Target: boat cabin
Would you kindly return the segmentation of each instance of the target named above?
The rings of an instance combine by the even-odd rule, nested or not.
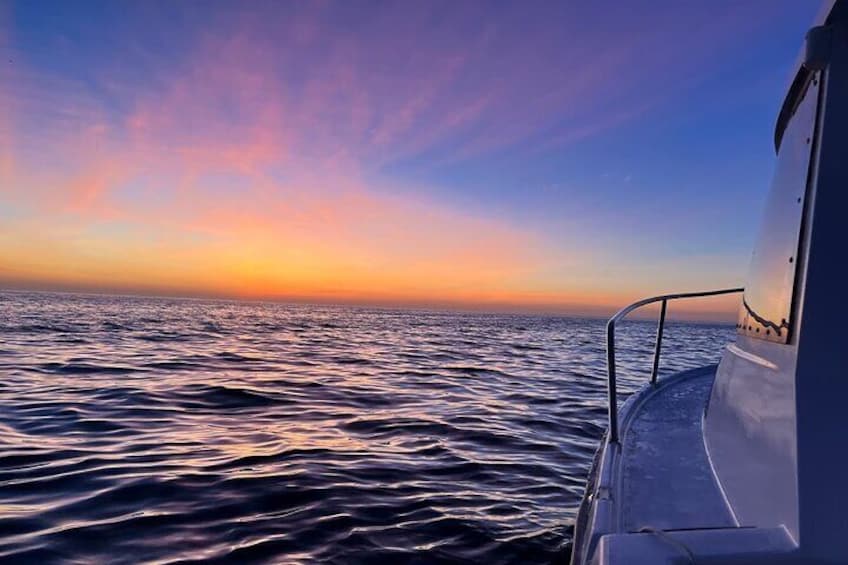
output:
[[[736,341],[725,348],[720,364],[656,379],[666,302],[710,293],[671,295],[645,300],[622,310],[608,325],[610,427],[596,458],[576,527],[572,563],[601,565],[695,563],[701,564],[848,563],[848,365],[841,356],[848,340],[841,332],[848,323],[848,303],[844,295],[848,252],[848,0],[829,0],[807,35],[775,129],[776,167],[736,326]],[[615,322],[634,309],[649,302],[662,302],[652,381],[618,408],[615,387]]]

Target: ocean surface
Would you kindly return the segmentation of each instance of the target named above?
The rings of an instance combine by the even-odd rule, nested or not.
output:
[[[303,563],[555,563],[567,560],[573,522],[592,457],[606,425],[604,321],[591,319],[63,294],[0,292],[0,561],[25,563],[260,562]],[[665,336],[664,372],[717,362],[723,345],[734,337],[730,326],[670,323]],[[625,393],[644,384],[650,367],[655,323],[631,322],[621,327],[619,355],[621,387]]]

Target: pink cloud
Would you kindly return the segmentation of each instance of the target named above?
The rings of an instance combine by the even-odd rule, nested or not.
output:
[[[368,120],[352,115],[344,137],[336,139],[322,112],[354,84],[350,74],[341,71],[323,84],[317,78],[304,93],[308,100],[297,102],[282,84],[269,79],[272,69],[251,41],[239,37],[201,45],[165,86],[137,91],[129,102],[130,112],[116,115],[78,84],[71,83],[56,91],[52,77],[33,72],[14,74],[14,91],[7,101],[22,117],[9,136],[23,168],[3,172],[3,197],[28,208],[42,229],[39,248],[3,249],[6,259],[26,266],[35,255],[51,258],[55,277],[67,276],[68,263],[103,277],[108,272],[122,281],[128,272],[154,281],[167,275],[128,267],[123,254],[137,248],[137,241],[124,240],[125,253],[114,250],[119,241],[102,241],[101,260],[114,267],[90,263],[80,248],[97,226],[116,223],[148,234],[168,233],[171,251],[156,251],[160,257],[196,265],[245,282],[243,288],[272,294],[274,288],[303,290],[312,271],[316,288],[364,292],[373,286],[407,294],[426,293],[428,288],[446,291],[455,286],[497,289],[518,270],[531,268],[538,257],[526,251],[536,237],[501,222],[451,210],[426,198],[400,198],[375,190],[362,180],[361,169],[368,164],[357,146],[349,149],[349,135]],[[228,173],[239,179],[235,190],[221,192],[208,184]],[[198,234],[209,243],[186,258],[181,250]],[[180,279],[195,283],[210,276],[188,272]],[[19,236],[25,240],[32,235],[32,224],[21,224]],[[35,142],[29,147],[19,142],[30,134]],[[39,114],[51,108],[48,121],[40,122]],[[39,261],[32,272],[47,268]],[[237,267],[246,261],[256,267]]]
[[[0,197],[30,210],[45,226],[73,224],[81,234],[100,222],[118,222],[151,233],[169,233],[178,247],[198,235],[209,240],[211,248],[261,253],[270,268],[277,248],[284,257],[301,252],[360,280],[360,291],[375,269],[385,269],[383,282],[421,292],[414,280],[443,290],[461,283],[498,297],[536,279],[555,262],[570,265],[588,258],[555,252],[532,227],[517,226],[472,210],[455,210],[423,194],[413,198],[408,187],[386,180],[373,184],[383,166],[424,155],[435,165],[475,158],[518,146],[533,151],[549,151],[614,128],[663,102],[667,90],[697,78],[698,69],[719,56],[721,39],[739,33],[739,14],[716,12],[706,22],[692,21],[684,9],[672,7],[667,22],[647,21],[638,9],[598,31],[565,8],[558,26],[533,10],[496,20],[470,4],[449,7],[407,2],[363,20],[355,31],[330,20],[325,5],[310,5],[298,14],[245,14],[202,31],[187,51],[165,61],[149,47],[128,42],[131,60],[93,75],[95,85],[26,65],[26,57],[0,72]],[[657,76],[675,77],[661,84],[645,80]],[[234,177],[238,188],[220,188]],[[286,277],[264,281],[269,288]]]

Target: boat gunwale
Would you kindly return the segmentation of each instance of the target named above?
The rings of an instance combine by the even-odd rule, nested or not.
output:
[[[659,378],[655,384],[647,383],[636,391],[629,395],[618,411],[621,432],[619,442],[610,442],[608,431],[602,438],[587,479],[587,485],[575,522],[573,550],[571,564],[576,565],[589,562],[585,560],[592,555],[601,537],[608,534],[622,533],[622,514],[619,502],[622,496],[622,454],[630,426],[644,405],[652,398],[666,389],[690,379],[699,378],[707,374],[716,372],[718,364],[712,364],[675,372]]]

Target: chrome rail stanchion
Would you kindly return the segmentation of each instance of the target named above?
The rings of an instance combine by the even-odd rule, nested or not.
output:
[[[656,339],[655,351],[651,376],[651,384],[656,385],[662,342],[667,305],[667,300],[662,300],[657,330]]]
[[[734,288],[721,290],[663,295],[641,300],[633,303],[622,309],[609,319],[606,328],[607,363],[608,385],[608,418],[609,422],[608,441],[612,443],[618,443],[619,439],[616,381],[615,346],[615,328],[616,322],[624,318],[631,312],[643,306],[657,302],[662,302],[659,317],[651,378],[651,384],[656,385],[667,306],[667,301],[688,298],[696,298],[744,292],[744,288]]]

